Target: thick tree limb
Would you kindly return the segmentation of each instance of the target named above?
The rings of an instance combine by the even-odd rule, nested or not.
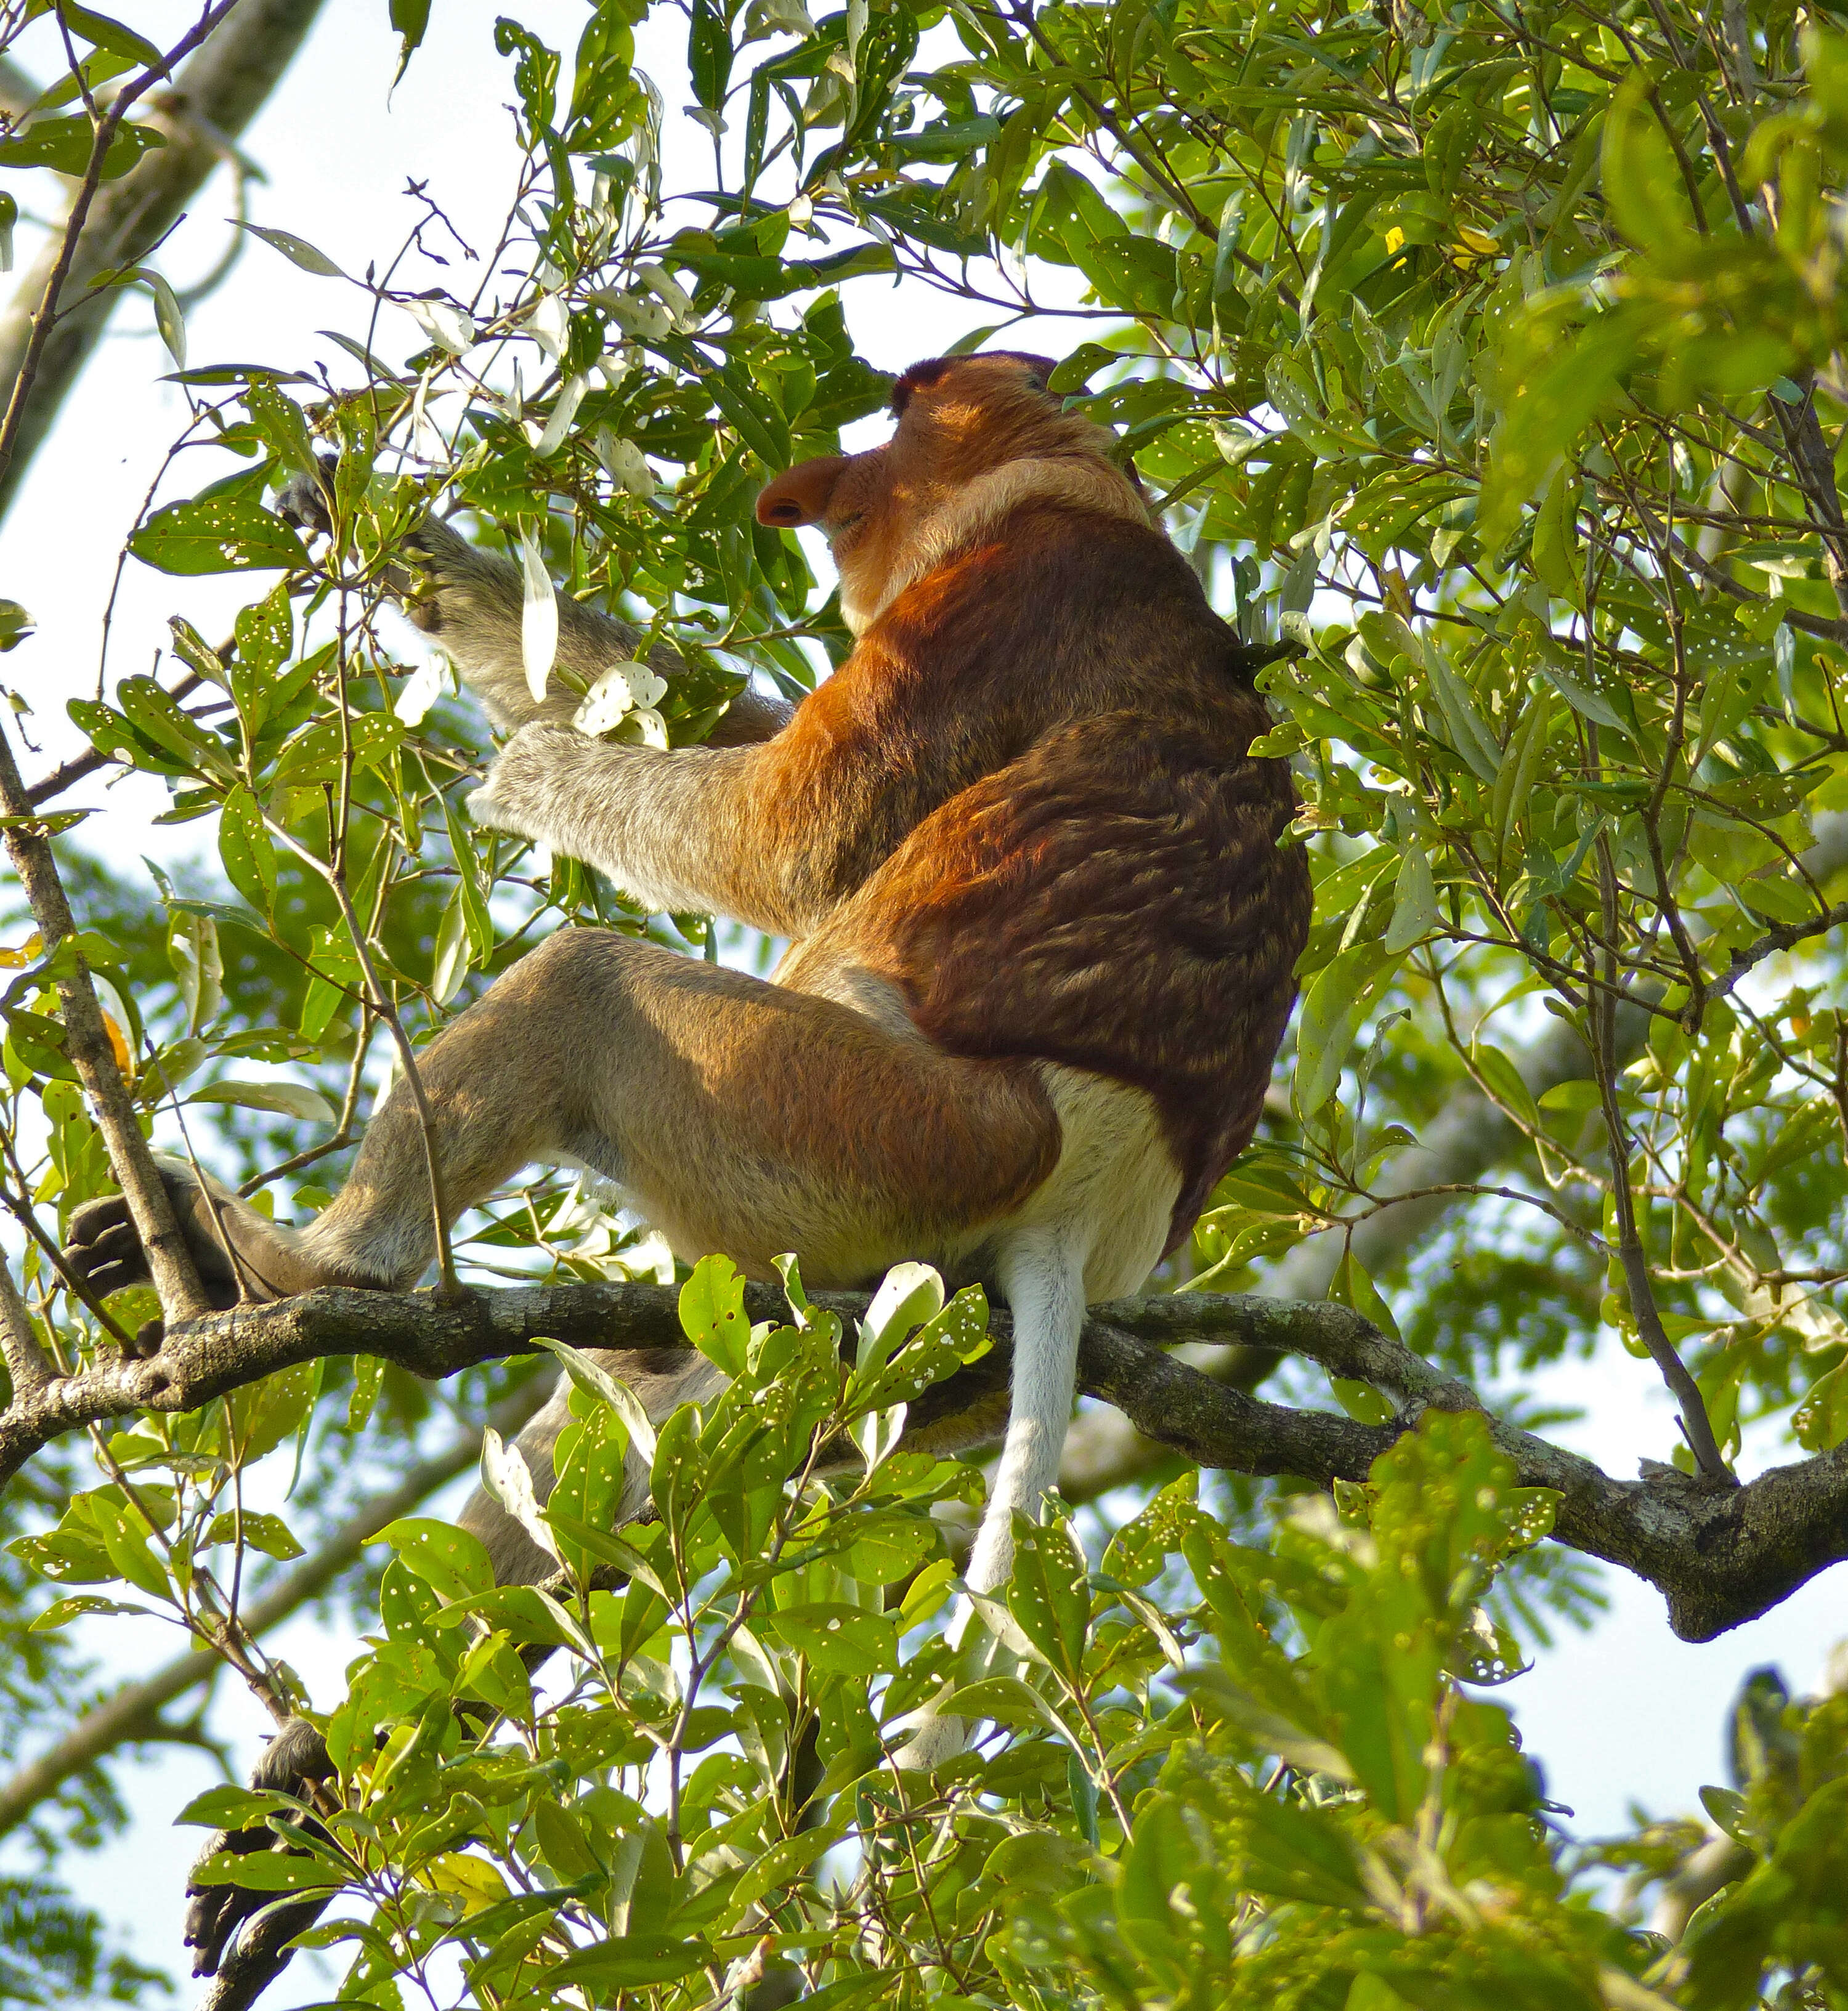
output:
[[[182,68],[173,86],[154,101],[149,120],[166,139],[119,180],[101,186],[91,202],[59,291],[68,306],[42,340],[13,440],[10,462],[0,474],[0,516],[9,506],[30,459],[54,426],[59,409],[100,338],[120,290],[87,290],[98,275],[139,262],[172,226],[273,89],[313,23],[322,0],[244,0]],[[62,253],[63,232],[55,232],[0,318],[0,405],[9,399],[32,345],[34,319]]]
[[[1474,1408],[1476,1398],[1348,1308],[1232,1295],[1187,1294],[1117,1302],[1093,1309],[1081,1343],[1080,1387],[1122,1409],[1140,1432],[1205,1466],[1259,1475],[1292,1474],[1319,1483],[1364,1479],[1372,1461],[1423,1407]],[[59,1435],[141,1409],[185,1411],[280,1369],[325,1356],[372,1354],[429,1379],[530,1349],[536,1336],[614,1350],[683,1345],[674,1290],[644,1284],[570,1284],[479,1293],[460,1305],[432,1297],[333,1289],[174,1323],[155,1360],[104,1364],[18,1401],[0,1419],[0,1482]],[[1707,1639],[1764,1612],[1848,1551],[1848,1446],[1733,1488],[1711,1486],[1659,1465],[1633,1482],[1614,1479],[1590,1462],[1492,1419],[1495,1440],[1515,1463],[1521,1482],[1560,1494],[1554,1535],[1566,1544],[1631,1570],[1665,1593],[1671,1625],[1682,1639]],[[1150,1344],[1209,1340],[1306,1356],[1338,1375],[1373,1383],[1402,1407],[1398,1422],[1373,1427],[1339,1415],[1273,1406],[1212,1380]],[[994,1352],[913,1407],[911,1426],[925,1441],[950,1418],[998,1422],[1005,1400],[1009,1321],[996,1309]],[[753,1319],[777,1317],[783,1302],[774,1287],[750,1287],[746,1304]],[[866,1306],[864,1294],[818,1294],[818,1302],[851,1319]]]

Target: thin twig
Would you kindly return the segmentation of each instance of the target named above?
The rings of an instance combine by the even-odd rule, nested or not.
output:
[[[97,122],[88,162],[65,222],[60,249],[33,317],[32,331],[0,425],[0,481],[11,464],[42,355],[58,317],[59,303],[92,203],[102,180],[105,161],[126,112],[158,82],[172,75],[174,66],[206,39],[237,4],[237,0],[218,0],[160,61],[124,85]]]

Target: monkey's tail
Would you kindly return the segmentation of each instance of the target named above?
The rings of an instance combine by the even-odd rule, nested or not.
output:
[[[1014,1513],[1034,1516],[1057,1478],[1075,1387],[1077,1347],[1084,1314],[1084,1249],[1060,1224],[1024,1230],[1010,1242],[1001,1260],[999,1280],[1012,1312],[1013,1358],[1009,1419],[997,1470],[966,1575],[970,1593],[985,1596],[1006,1583],[1014,1560]],[[968,1728],[962,1720],[929,1709],[924,1714],[898,1763],[903,1767],[928,1768],[952,1757],[967,1743]],[[947,1637],[957,1649],[977,1619],[977,1609],[967,1597],[960,1602]]]

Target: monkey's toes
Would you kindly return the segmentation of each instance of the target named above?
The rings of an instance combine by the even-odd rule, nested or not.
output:
[[[150,1280],[151,1275],[144,1249],[123,1197],[117,1194],[90,1201],[78,1208],[71,1218],[62,1253],[74,1272],[99,1297]]]
[[[276,495],[276,512],[291,525],[311,533],[325,535],[331,532],[332,521],[321,482],[301,472],[291,476]],[[322,464],[330,480],[334,464],[330,457],[322,457]]]
[[[165,1340],[165,1323],[162,1316],[156,1315],[142,1322],[131,1338],[121,1344],[119,1352],[123,1361],[151,1361],[158,1354]]]

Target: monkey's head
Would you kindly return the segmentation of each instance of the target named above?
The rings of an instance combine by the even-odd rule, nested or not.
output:
[[[817,524],[827,536],[841,579],[843,614],[856,633],[907,582],[941,554],[952,521],[962,529],[957,505],[980,494],[974,486],[1013,463],[1083,464],[1088,486],[1101,468],[1104,483],[1128,489],[1131,482],[1108,457],[1112,436],[1092,422],[1063,410],[1062,400],[1047,388],[1054,361],[1029,353],[996,351],[919,361],[898,378],[891,399],[896,429],[888,443],[856,455],[821,457],[800,463],[771,481],[757,500],[757,519],[766,525],[790,529]]]

